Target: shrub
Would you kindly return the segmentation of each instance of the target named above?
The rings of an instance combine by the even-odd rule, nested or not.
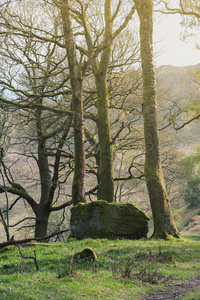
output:
[[[187,203],[189,208],[195,208],[199,206],[200,202],[200,177],[195,177],[189,180],[188,179],[187,187],[185,191],[184,198],[185,202]]]

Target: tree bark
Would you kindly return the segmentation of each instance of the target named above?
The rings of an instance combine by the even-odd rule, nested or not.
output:
[[[47,206],[49,202],[49,196],[51,185],[50,171],[49,169],[48,156],[46,152],[46,142],[44,138],[43,128],[41,123],[42,117],[42,113],[39,109],[36,112],[36,125],[37,129],[38,149],[38,159],[37,161],[39,170],[41,187],[41,192],[40,201],[38,205],[36,205],[36,209],[34,211],[36,216],[35,231],[35,237],[38,237],[47,236],[48,222],[50,211]],[[39,100],[40,104],[42,103],[42,99],[41,101]]]
[[[6,235],[7,241],[9,241],[10,240],[9,229],[6,223],[5,216],[4,218],[3,212],[1,206],[0,208],[0,217],[1,217],[4,228]]]
[[[99,64],[96,58],[92,60],[92,67],[95,78],[97,91],[97,121],[99,142],[100,154],[100,170],[99,174],[100,180],[100,191],[101,199],[110,202],[114,202],[114,190],[113,167],[113,150],[111,140],[110,124],[109,115],[109,96],[108,91],[107,84],[106,80],[112,46],[112,36],[113,24],[112,19],[111,8],[112,0],[105,0],[104,7],[105,11],[104,15],[105,21],[105,25],[104,42],[109,44],[102,52]],[[85,25],[85,30],[87,34],[87,43],[90,54],[92,55],[93,51],[92,41],[87,27]]]
[[[74,148],[75,158],[74,175],[72,189],[72,196],[73,206],[81,202],[85,202],[84,193],[84,185],[85,163],[85,157],[84,134],[83,106],[82,97],[82,80],[81,67],[79,66],[76,54],[76,48],[73,31],[71,17],[71,13],[70,0],[60,0],[61,8],[61,12],[66,50],[67,52],[71,83],[72,91],[72,102],[73,114],[74,136]]]
[[[112,147],[110,130],[109,111],[109,103],[107,87],[106,78],[100,71],[96,76],[97,96],[97,116],[98,132],[100,151],[100,187],[101,199],[110,202],[114,202],[114,189],[113,168],[113,151]]]
[[[122,2],[119,1],[116,9],[112,14],[112,0],[104,0],[104,22],[105,24],[103,41],[99,43],[99,41],[94,43],[92,39],[87,21],[86,9],[82,9],[81,22],[84,28],[84,33],[88,49],[87,50],[87,54],[89,58],[95,78],[97,90],[97,121],[100,152],[100,171],[99,175],[100,179],[100,186],[98,196],[102,196],[100,198],[109,202],[114,202],[114,190],[113,167],[113,150],[111,141],[111,137],[109,115],[109,97],[107,85],[107,76],[112,46],[112,42],[126,26],[130,20],[135,11],[134,6],[130,11],[122,24],[113,33],[113,22],[118,15],[119,14]],[[100,58],[96,56],[101,53]]]
[[[143,110],[145,142],[146,151],[145,158],[145,172],[146,182],[150,199],[154,223],[154,230],[153,237],[158,238],[165,238],[168,236],[180,237],[180,235],[176,228],[172,213],[170,204],[166,190],[164,180],[160,157],[159,142],[157,121],[156,102],[155,72],[153,62],[152,40],[153,26],[152,15],[153,17],[153,0],[134,0],[140,20],[140,33],[141,55],[142,63],[143,85],[143,102],[142,106]]]
[[[47,236],[48,224],[49,217],[51,212],[49,207],[48,206],[38,205],[38,209],[35,212],[36,217],[35,230],[35,236],[36,238],[43,237]]]

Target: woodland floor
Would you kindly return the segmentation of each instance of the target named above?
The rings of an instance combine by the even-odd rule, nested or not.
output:
[[[188,280],[183,281],[173,285],[169,285],[167,289],[167,290],[159,292],[159,293],[150,294],[148,297],[143,298],[143,300],[159,300],[178,299],[182,299],[178,297],[194,289],[199,286],[200,286],[200,277],[198,276],[194,276],[196,277],[192,277]]]

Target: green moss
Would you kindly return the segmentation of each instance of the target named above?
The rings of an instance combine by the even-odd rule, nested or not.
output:
[[[79,239],[88,237],[97,238],[121,238],[136,239],[146,237],[148,230],[148,221],[149,219],[147,215],[132,204],[122,203],[118,204],[105,202],[107,201],[100,200],[85,204],[80,203],[76,206],[72,207],[71,212],[71,216],[70,225],[73,236]]]
[[[7,246],[1,249],[0,248],[0,253],[3,253],[8,251],[15,248],[13,247],[15,246],[10,245],[12,246]]]
[[[73,255],[73,259],[76,260],[80,259],[83,260],[97,261],[97,259],[98,261],[97,256],[94,250],[95,249],[93,249],[89,247],[86,248],[79,252],[77,252]]]

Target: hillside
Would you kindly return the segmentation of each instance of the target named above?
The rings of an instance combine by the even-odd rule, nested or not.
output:
[[[181,97],[187,98],[190,94],[194,92],[196,93],[197,91],[197,83],[196,83],[194,78],[194,74],[200,71],[200,64],[196,65],[195,65],[183,67],[177,67],[169,65],[163,66],[160,67],[156,69],[156,78],[158,83],[162,83],[162,84],[165,88],[167,91],[169,96],[182,98]]]
[[[122,240],[92,239],[87,239],[80,241],[69,239],[67,241],[48,244],[35,244],[25,246],[21,248],[22,255],[32,257],[35,250],[38,267],[37,271],[33,259],[24,259],[23,263],[18,248],[11,246],[9,250],[0,253],[0,299],[5,300],[22,299],[26,300],[49,299],[68,299],[72,300],[79,299],[117,299],[151,300],[149,299],[173,299],[175,298],[184,300],[199,299],[200,291],[200,279],[199,277],[200,267],[199,239],[186,239],[182,240],[170,239],[165,241],[144,239],[136,241]],[[97,256],[97,261],[82,259],[73,259],[72,256],[76,253],[88,247],[93,248]]]
[[[156,71],[158,90],[163,89],[165,96],[165,102],[164,104],[169,111],[177,113],[182,109],[187,110],[187,108],[193,106],[193,101],[196,106],[196,114],[200,113],[199,112],[200,101],[196,99],[200,99],[200,83],[198,82],[200,70],[200,64],[195,65],[184,67],[177,67],[168,65],[159,67]],[[195,145],[200,143],[200,137],[199,120],[197,120],[184,127],[183,129],[176,131],[172,129],[168,130],[168,134],[175,134],[176,144],[177,149],[183,158],[188,156],[196,152]],[[200,212],[200,203],[199,207],[193,210],[187,208],[182,198],[182,205],[173,203],[173,209],[177,225],[183,235],[199,235],[199,230],[200,220],[199,216]],[[177,125],[179,126],[190,119],[194,115],[190,115],[186,112],[177,117]],[[159,97],[158,99],[158,108],[159,106]],[[184,181],[182,186],[184,190]]]

